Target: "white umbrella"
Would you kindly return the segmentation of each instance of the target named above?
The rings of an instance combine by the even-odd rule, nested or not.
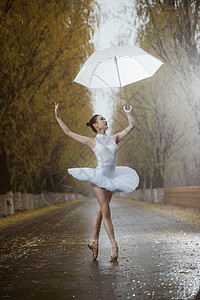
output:
[[[74,81],[89,88],[121,87],[122,97],[123,95],[122,87],[129,84],[133,83],[152,76],[159,68],[163,63],[155,57],[146,52],[140,48],[136,46],[114,46],[104,50],[95,52],[89,57],[76,77]]]

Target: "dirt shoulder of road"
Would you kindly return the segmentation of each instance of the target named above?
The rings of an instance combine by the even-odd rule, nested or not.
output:
[[[0,220],[0,228],[11,225],[12,224],[16,222],[22,221],[26,219],[30,218],[43,214],[45,214],[54,210],[58,208],[80,202],[84,201],[84,199],[80,198],[82,199],[79,199],[54,205],[52,206],[48,206],[32,210],[21,212],[16,213],[13,215],[12,215],[5,217],[1,217]]]
[[[147,209],[150,209],[154,211],[177,219],[181,221],[185,221],[196,225],[200,225],[200,210],[192,208],[183,207],[161,203],[152,203],[140,201],[137,201],[133,199],[119,198],[118,196],[116,199],[120,200],[121,201],[125,201],[132,204],[138,205]]]

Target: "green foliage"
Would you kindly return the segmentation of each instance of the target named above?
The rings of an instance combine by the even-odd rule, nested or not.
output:
[[[52,172],[66,171],[74,157],[75,144],[65,136],[54,118],[54,102],[60,102],[62,109],[62,116],[69,128],[81,134],[85,134],[87,129],[82,125],[88,120],[92,113],[90,102],[90,95],[86,89],[72,82],[83,62],[94,50],[91,41],[95,25],[98,21],[98,17],[95,12],[95,4],[94,0],[86,1],[75,0],[71,1],[39,1],[15,0],[9,8],[8,1],[3,1],[0,5],[0,39],[1,49],[0,66],[1,70],[0,81],[1,90],[0,99],[0,125],[1,147],[6,152],[6,164],[9,172],[8,181],[13,191],[27,191],[36,192],[40,191],[43,178]]]

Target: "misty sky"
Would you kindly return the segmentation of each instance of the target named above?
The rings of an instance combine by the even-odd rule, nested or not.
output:
[[[119,16],[120,4],[127,4],[131,1],[127,0],[98,0],[98,2],[101,7],[101,11],[102,15],[106,12],[107,18],[102,20],[100,28],[96,30],[94,38],[94,42],[96,50],[102,50],[109,47],[113,45],[117,45],[119,41],[119,35],[123,34],[123,32],[127,32],[127,28],[125,23],[114,16]],[[108,121],[111,126],[111,121],[109,122],[112,118],[113,105],[113,101],[120,101],[120,99],[112,100],[112,89],[107,88],[103,89],[97,89],[93,90],[94,92],[93,96],[94,100],[94,114],[100,114],[104,116]],[[118,88],[113,90],[118,91]],[[109,129],[108,132],[109,134]]]

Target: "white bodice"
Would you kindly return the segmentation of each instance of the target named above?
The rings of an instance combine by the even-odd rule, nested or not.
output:
[[[102,174],[103,174],[109,177],[113,177],[114,175],[116,164],[118,147],[113,138],[113,137],[106,134],[97,134],[95,139],[96,141],[96,145],[94,149],[93,150],[97,159],[98,165],[96,169],[101,170]]]
[[[131,192],[137,187],[139,183],[139,179],[138,175],[134,169],[124,166],[116,166],[117,154],[118,147],[114,140],[112,136],[106,135],[97,134],[95,139],[96,141],[96,145],[93,151],[97,159],[98,164],[96,168],[86,168],[88,167],[80,168],[72,168],[68,169],[69,174],[78,180],[87,181],[98,187],[103,188],[110,191],[114,191],[118,190],[127,193]]]

